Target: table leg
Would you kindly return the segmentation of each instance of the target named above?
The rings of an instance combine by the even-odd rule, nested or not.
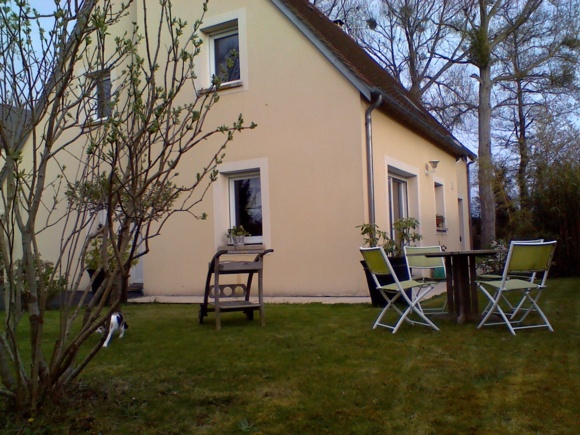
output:
[[[456,291],[458,293],[459,301],[459,315],[457,319],[457,323],[460,324],[464,323],[469,316],[470,310],[470,297],[469,276],[468,259],[464,256],[458,256],[455,260],[455,272],[454,276],[457,279],[455,283]]]
[[[478,296],[476,278],[477,277],[476,270],[476,257],[470,255],[469,260],[469,274],[470,296],[470,321],[476,321],[479,314],[478,301]]]
[[[219,297],[220,288],[219,287],[219,258],[215,260],[214,269],[214,298],[216,325],[216,330],[220,330],[221,328],[220,312]]]
[[[258,270],[258,291],[260,310],[260,317],[261,325],[265,327],[265,314],[263,296],[263,269]]]
[[[447,303],[448,310],[449,314],[455,315],[456,311],[456,301],[454,297],[453,286],[453,265],[450,257],[446,257],[445,260],[446,271]]]

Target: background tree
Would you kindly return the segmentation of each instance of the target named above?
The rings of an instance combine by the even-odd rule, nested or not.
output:
[[[44,16],[23,1],[0,0],[0,136],[2,168],[0,234],[4,281],[4,321],[0,341],[0,393],[18,413],[37,413],[45,402],[67,390],[100,349],[103,341],[88,340],[98,327],[107,321],[120,303],[119,295],[109,298],[119,277],[126,280],[132,259],[149,251],[149,240],[159,234],[165,222],[178,210],[192,214],[214,178],[227,143],[244,127],[241,115],[231,125],[209,125],[208,115],[218,100],[219,77],[208,90],[196,89],[194,64],[202,43],[198,34],[202,19],[190,24],[175,16],[170,1],[122,3],[107,0],[55,1],[51,13]],[[107,276],[89,302],[90,286],[83,278],[85,255],[96,239]],[[45,336],[43,316],[56,282],[64,292],[60,297],[61,322],[57,336]],[[131,23],[132,8],[139,8],[139,22]],[[46,240],[60,240],[60,246],[51,248]],[[193,153],[204,142],[204,153]],[[185,161],[189,170],[178,173]],[[53,266],[43,267],[47,258]],[[50,29],[41,28],[48,21]],[[97,214],[103,218],[99,227]]]
[[[494,126],[494,141],[497,145],[496,162],[504,166],[508,174],[515,182],[515,197],[514,206],[529,217],[531,178],[534,173],[530,170],[531,160],[538,143],[538,129],[541,125],[541,121],[545,116],[564,120],[578,112],[578,78],[576,74],[579,43],[578,38],[578,7],[572,2],[558,2],[542,8],[499,46],[500,54],[498,68],[501,72],[502,80],[498,83],[499,87]],[[528,225],[519,214],[514,220],[501,227],[518,231],[514,224],[521,223]],[[499,237],[506,237],[506,233],[498,232]]]
[[[534,228],[544,237],[558,240],[558,247],[555,254],[554,273],[561,275],[580,276],[580,206],[580,137],[580,132],[577,125],[553,118],[545,117],[537,129],[538,140],[531,158],[530,197]]]
[[[346,31],[418,101],[422,102],[426,108],[452,131],[462,123],[464,114],[475,106],[474,89],[460,63],[467,56],[463,49],[465,39],[447,24],[462,15],[462,3],[455,0],[443,0],[432,2],[417,0],[379,0],[375,1],[359,0],[319,0],[312,2],[331,18],[342,20]]]
[[[533,137],[534,108],[541,104],[553,105],[558,100],[570,101],[569,97],[577,88],[573,85],[578,35],[578,2],[574,0],[543,1],[531,0],[516,2],[504,0],[493,2],[474,0],[423,2],[411,0],[358,1],[354,0],[330,1],[319,0],[314,2],[333,17],[344,21],[348,32],[394,77],[414,95],[446,126],[468,143],[475,130],[478,147],[478,199],[481,228],[481,245],[488,245],[496,236],[496,201],[502,189],[496,176],[511,175],[514,162],[518,162],[516,190],[508,194],[518,211],[523,204],[524,214],[528,198],[530,141]],[[473,109],[478,125],[474,129],[471,115]],[[565,109],[570,113],[573,109],[569,106]]]

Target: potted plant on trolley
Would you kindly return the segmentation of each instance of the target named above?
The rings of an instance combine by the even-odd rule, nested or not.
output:
[[[416,230],[420,223],[413,217],[398,219],[393,225],[395,236],[394,240],[384,231],[380,230],[377,224],[364,224],[359,226],[363,240],[363,246],[382,246],[386,253],[397,277],[399,281],[402,281],[410,279],[406,261],[404,254],[404,246],[412,245],[423,237]],[[385,307],[386,303],[379,290],[377,290],[373,278],[364,261],[361,261],[365,274],[373,306]],[[388,275],[378,277],[380,285],[386,285],[394,282],[392,276]],[[410,290],[408,296],[411,297]]]
[[[231,242],[234,246],[240,246],[245,244],[245,237],[252,235],[247,231],[245,230],[243,226],[234,226],[228,230],[226,235],[230,238]]]

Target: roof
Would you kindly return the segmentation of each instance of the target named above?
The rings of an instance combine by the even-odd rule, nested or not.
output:
[[[464,146],[423,107],[421,103],[415,100],[406,89],[372,58],[360,45],[307,0],[271,0],[326,57],[329,61],[335,65],[369,102],[375,101],[378,95],[382,95],[382,103],[380,109],[402,124],[416,131],[442,149],[458,158],[465,157],[475,159],[476,155]]]

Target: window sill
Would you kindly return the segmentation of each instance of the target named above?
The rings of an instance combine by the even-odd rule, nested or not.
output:
[[[83,128],[92,128],[100,126],[106,123],[109,119],[109,117],[104,117],[102,118],[90,118],[85,121],[83,125],[82,123]]]
[[[265,245],[264,244],[260,242],[261,243],[246,243],[242,245],[235,245],[231,243],[229,243],[226,245],[224,246],[231,247],[238,247],[241,249],[251,247],[249,248],[260,249],[265,249]]]
[[[446,233],[448,229],[447,228],[437,227],[436,231],[439,233]]]
[[[218,87],[213,86],[209,88],[204,88],[197,92],[199,96],[211,93],[215,91],[219,92],[222,91],[237,88],[239,88],[243,86],[243,82],[242,80],[238,80],[236,81],[230,82],[223,84],[222,84]]]

